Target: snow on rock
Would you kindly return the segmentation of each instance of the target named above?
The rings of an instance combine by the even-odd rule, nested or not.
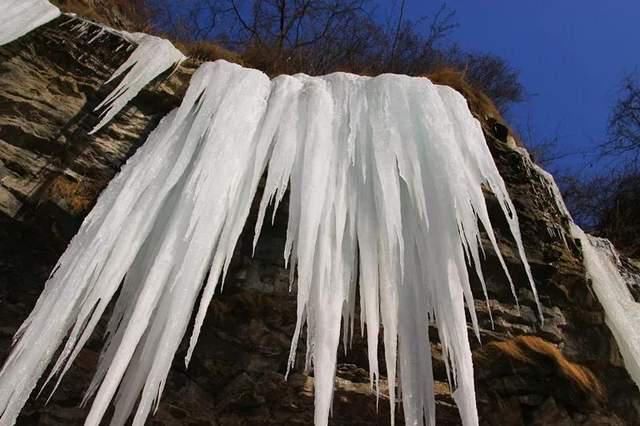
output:
[[[548,172],[534,162],[526,149],[519,147],[513,148],[520,153],[521,157],[525,164],[530,178],[538,180],[546,190],[547,194],[537,194],[542,198],[551,197],[555,204],[557,209],[561,216],[565,218],[568,223],[573,223],[572,217],[565,203],[560,190],[552,174]],[[571,230],[563,228],[562,224],[554,221],[551,228],[548,229],[549,235],[561,238],[566,246],[569,246],[566,238]]]
[[[134,33],[118,32],[123,37],[137,46],[127,60],[114,73],[106,83],[107,84],[125,74],[118,86],[94,109],[101,112],[101,120],[89,133],[94,134],[109,122],[148,84],[160,75],[184,60],[185,56],[168,40],[141,33]],[[92,42],[103,34],[102,30],[90,41]]]
[[[0,45],[6,44],[28,33],[34,29],[56,18],[60,15],[60,10],[45,0],[0,0]]]
[[[57,264],[34,310],[16,335],[14,348],[0,374],[0,424],[12,424],[49,363],[58,355],[47,379],[59,383],[115,295],[119,292],[107,329],[106,343],[84,401],[93,401],[86,425],[98,425],[113,400],[115,407],[112,425],[121,425],[135,412],[133,425],[141,425],[157,407],[173,357],[196,311],[186,362],[191,358],[210,300],[222,284],[262,175],[268,170],[255,233],[256,241],[269,207],[275,211],[289,190],[289,219],[284,257],[295,273],[298,305],[290,361],[292,367],[302,328],[307,328],[307,362],[315,371],[315,425],[328,425],[341,329],[348,343],[358,299],[367,336],[372,388],[377,386],[379,374],[378,337],[384,327],[384,349],[392,412],[399,392],[407,424],[422,425],[436,422],[428,325],[437,325],[454,394],[464,425],[478,425],[471,355],[464,306],[474,307],[467,266],[468,262],[483,284],[479,231],[484,227],[508,275],[493,232],[482,190],[485,185],[495,193],[509,224],[535,292],[522,244],[516,213],[484,139],[480,124],[473,118],[463,97],[449,87],[433,85],[428,79],[389,75],[370,78],[341,73],[318,77],[284,75],[271,80],[265,74],[222,61],[203,64],[194,75],[181,107],[167,116],[106,189]],[[478,335],[477,319],[472,307],[469,314]]]

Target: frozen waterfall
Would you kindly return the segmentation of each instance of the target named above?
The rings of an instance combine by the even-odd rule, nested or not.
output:
[[[99,425],[112,400],[117,407],[111,425],[121,425],[134,413],[134,425],[142,425],[157,406],[175,353],[196,312],[187,359],[188,364],[211,298],[222,283],[261,179],[267,173],[255,236],[257,241],[269,205],[276,209],[289,190],[288,226],[284,256],[296,278],[298,309],[290,360],[292,366],[300,334],[306,324],[308,361],[315,370],[315,425],[327,425],[330,413],[341,325],[353,323],[357,297],[367,337],[372,387],[378,384],[377,342],[382,330],[392,413],[398,384],[407,424],[433,425],[436,419],[428,326],[436,323],[452,382],[453,394],[465,425],[478,425],[471,354],[465,316],[465,301],[477,334],[478,330],[467,264],[484,284],[481,268],[480,229],[484,228],[503,265],[483,195],[483,185],[494,192],[506,217],[535,292],[521,240],[517,216],[478,124],[469,111],[465,99],[451,88],[435,85],[426,79],[387,74],[372,78],[339,73],[322,77],[282,76],[270,80],[264,73],[222,61],[203,64],[194,75],[181,106],[166,117],[105,190],[58,263],[34,309],[17,334],[14,348],[0,374],[0,424],[11,425],[52,360],[47,382],[59,383],[114,297],[118,296],[109,321],[106,344],[84,402],[93,401],[86,425]]]
[[[629,288],[636,282],[640,282],[640,276],[626,276],[621,273],[623,269],[619,255],[613,245],[609,240],[588,235],[574,222],[557,185],[552,175],[533,162],[525,149],[518,149],[527,166],[536,173],[548,191],[548,195],[554,200],[560,214],[566,218],[569,223],[568,235],[579,242],[582,249],[583,263],[587,277],[591,280],[591,285],[598,300],[604,309],[606,323],[611,331],[617,344],[623,359],[625,367],[634,382],[640,389],[640,333],[638,326],[640,319],[640,305],[633,296]],[[559,230],[553,234],[559,234],[566,242],[565,231]]]
[[[298,310],[289,363],[292,369],[299,337],[307,325],[307,363],[315,369],[315,425],[328,425],[340,337],[348,343],[358,304],[363,329],[367,336],[371,386],[377,391],[379,377],[378,340],[382,334],[393,421],[397,392],[401,394],[406,424],[434,425],[435,407],[428,326],[436,324],[456,401],[465,425],[477,425],[473,370],[465,316],[465,303],[475,330],[478,334],[468,273],[469,267],[484,285],[478,234],[483,227],[506,273],[483,198],[483,185],[494,192],[507,219],[534,293],[535,289],[523,248],[516,214],[480,129],[460,93],[422,78],[388,75],[371,78],[339,73],[322,77],[282,76],[272,80],[260,72],[220,61],[200,66],[180,107],[164,119],[103,193],[53,271],[33,311],[15,336],[13,349],[0,372],[0,425],[14,425],[22,408],[43,375],[54,391],[105,313],[110,312],[105,345],[83,403],[92,403],[86,425],[99,425],[111,403],[116,405],[111,425],[123,425],[133,414],[133,423],[140,426],[157,407],[173,359],[181,341],[193,323],[186,363],[190,360],[211,299],[220,288],[261,179],[267,173],[255,234],[254,246],[270,206],[275,211],[288,191],[289,218],[284,259],[290,266],[297,290]],[[588,236],[574,224],[552,177],[520,152],[545,185],[572,227],[567,233],[581,242],[585,267],[632,379],[640,385],[640,334],[636,331],[640,310],[619,270],[617,254],[608,241]],[[148,84],[186,58],[168,41],[144,34],[131,34],[101,26],[88,44],[108,33],[117,33],[136,47],[108,81],[121,80],[100,105],[101,119],[91,133],[101,129]],[[61,15],[47,0],[0,0],[0,45],[11,42]],[[81,33],[93,26],[86,20],[73,28]],[[560,226],[552,232],[566,238]]]
[[[625,278],[620,272],[618,265],[620,260],[616,251],[610,241],[585,234],[579,227],[573,224],[572,231],[575,238],[580,240],[582,248],[584,263],[587,274],[591,280],[594,291],[605,312],[605,320],[614,337],[623,359],[625,367],[634,382],[640,389],[640,330],[638,326],[640,319],[640,304],[635,300],[630,291]]]

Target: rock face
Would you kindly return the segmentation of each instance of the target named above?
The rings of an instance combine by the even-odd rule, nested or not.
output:
[[[178,104],[196,64],[186,61],[172,76],[163,76],[144,90],[111,124],[92,137],[87,133],[99,120],[93,109],[112,87],[102,85],[128,55],[114,50],[123,40],[109,34],[91,42],[99,27],[82,36],[72,29],[78,18],[63,16],[0,50],[0,361],[8,354],[12,335],[31,310],[50,271],[102,189],[163,116]],[[640,393],[624,369],[616,344],[604,321],[604,314],[585,277],[580,248],[569,236],[566,220],[529,160],[510,144],[504,130],[493,122],[483,122],[489,144],[518,212],[526,249],[544,309],[544,324],[540,323],[522,266],[496,202],[487,194],[502,251],[515,280],[519,309],[487,241],[485,270],[493,323],[479,285],[475,285],[476,305],[481,324],[482,345],[473,338],[478,404],[482,425],[640,425]],[[286,217],[279,215],[272,228],[265,229],[254,258],[250,256],[252,232],[246,232],[239,243],[231,273],[222,294],[215,296],[190,367],[186,370],[178,353],[158,412],[149,423],[163,425],[269,425],[313,423],[313,376],[302,371],[304,354],[299,352],[296,370],[284,381],[290,341],[295,323],[295,295],[289,291],[288,273],[282,262]],[[387,389],[382,381],[379,406],[369,387],[366,350],[363,339],[357,337],[348,353],[339,357],[332,425],[389,424]],[[92,375],[102,342],[99,329],[47,406],[40,398],[27,405],[18,424],[81,425],[88,409],[78,407],[84,389]],[[439,425],[459,425],[456,407],[451,397],[436,333],[432,334]],[[246,228],[251,230],[255,211]],[[401,411],[396,423],[403,424]]]

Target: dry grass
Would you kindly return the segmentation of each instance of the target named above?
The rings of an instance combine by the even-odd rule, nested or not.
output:
[[[464,72],[450,67],[442,67],[425,76],[435,83],[449,86],[461,93],[467,100],[470,108],[473,113],[484,120],[491,118],[500,122],[505,122],[492,100],[481,90],[473,86],[467,79]]]
[[[583,391],[594,395],[599,399],[604,399],[605,392],[600,382],[590,369],[568,360],[556,346],[549,342],[536,336],[520,336],[510,340],[488,343],[485,349],[523,363],[532,365],[536,365],[543,361],[548,361],[555,365],[559,373]]]
[[[271,76],[276,76],[282,74],[294,74],[303,70],[301,63],[300,55],[293,52],[287,52],[265,45],[251,44],[244,49],[242,56],[245,63],[250,64],[251,67],[261,70]]]
[[[52,0],[52,3],[59,7],[63,12],[74,13],[80,16],[99,23],[105,24],[114,28],[134,32],[148,32],[151,30],[150,19],[150,13],[146,7],[144,0]]]
[[[49,184],[47,188],[47,194],[50,199],[66,204],[70,212],[75,215],[81,215],[86,212],[92,207],[100,192],[102,186],[98,182],[89,180],[77,181],[65,175],[61,175],[54,178]]]
[[[245,65],[245,63],[240,55],[225,48],[214,42],[206,41],[182,41],[173,41],[174,45],[186,55],[194,59],[202,61],[214,61],[219,59],[223,59],[235,63],[242,65]]]

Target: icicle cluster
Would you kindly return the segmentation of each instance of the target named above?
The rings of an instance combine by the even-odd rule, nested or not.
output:
[[[34,29],[56,18],[60,15],[60,11],[46,0],[0,0],[0,45],[6,44],[28,33]]]
[[[142,33],[121,33],[128,40],[138,45],[125,62],[119,67],[105,84],[109,83],[125,74],[118,85],[94,110],[102,111],[100,122],[91,130],[90,134],[94,134],[113,119],[144,87],[160,75],[183,61],[185,57],[170,41]]]
[[[359,298],[362,325],[366,329],[372,386],[377,386],[379,377],[378,340],[382,328],[392,413],[398,382],[407,424],[433,424],[435,407],[428,326],[436,323],[456,401],[465,425],[477,425],[472,361],[465,316],[465,301],[477,334],[478,330],[467,267],[469,262],[483,285],[479,231],[483,226],[507,274],[493,232],[482,191],[483,184],[495,193],[509,224],[533,287],[520,236],[517,216],[478,124],[460,93],[422,78],[388,75],[371,78],[339,73],[322,77],[284,76],[271,80],[261,72],[219,61],[202,65],[194,76],[180,108],[168,115],[105,190],[58,263],[31,315],[16,335],[15,347],[0,374],[0,424],[12,424],[60,345],[65,344],[47,378],[58,383],[88,339],[111,300],[120,291],[108,325],[106,343],[84,401],[94,399],[86,425],[99,425],[112,399],[116,408],[111,425],[122,425],[134,411],[133,425],[141,425],[157,405],[175,353],[189,325],[193,309],[196,313],[186,363],[190,359],[211,298],[222,283],[263,173],[268,170],[255,236],[257,241],[269,204],[276,209],[289,189],[290,193],[285,259],[297,274],[298,321],[291,348],[291,365],[304,324],[307,328],[307,359],[315,374],[315,424],[328,425],[341,329],[346,343],[352,333],[356,303]]]

